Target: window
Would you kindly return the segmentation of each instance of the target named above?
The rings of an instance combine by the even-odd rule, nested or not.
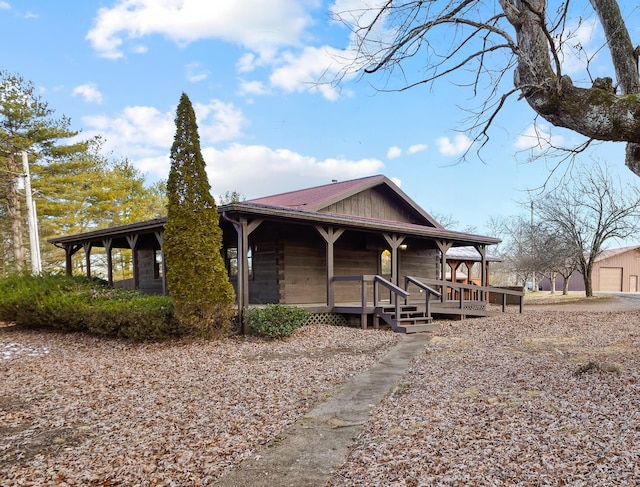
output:
[[[391,275],[392,271],[391,266],[391,252],[385,249],[381,254],[380,261],[380,274],[384,276],[385,275]]]
[[[238,250],[236,247],[232,247],[226,249],[226,264],[228,273],[230,277],[236,277],[238,274]],[[253,266],[252,261],[252,255],[253,253],[252,248],[249,248],[247,253],[248,267],[249,276],[252,277],[253,274],[252,269]]]
[[[161,279],[163,274],[163,255],[161,251],[160,250],[156,250],[154,249],[154,279]]]

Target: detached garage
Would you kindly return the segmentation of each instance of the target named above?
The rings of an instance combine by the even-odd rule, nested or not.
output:
[[[602,252],[593,265],[592,283],[594,292],[627,293],[635,293],[640,292],[640,285],[637,280],[640,275],[640,245],[633,245],[629,247],[622,247],[618,249],[609,249]],[[580,272],[574,271],[569,281],[569,291],[584,291],[584,280]],[[547,291],[551,290],[551,284],[548,279],[541,279],[540,284],[540,290]],[[562,276],[557,276],[556,281],[556,289],[562,289]]]
[[[640,266],[640,244],[616,249],[610,249],[603,251],[594,263],[592,278],[593,292],[629,292],[633,293],[640,292],[639,286]],[[582,274],[575,270],[570,279],[569,286],[569,291],[584,291],[585,287]],[[540,288],[544,290],[551,290],[549,280],[545,279],[540,282]],[[562,289],[563,283],[560,275],[556,280],[556,289]]]

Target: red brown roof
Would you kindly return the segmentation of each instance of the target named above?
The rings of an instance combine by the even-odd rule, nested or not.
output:
[[[253,199],[245,201],[246,203],[307,210],[316,211],[327,206],[337,199],[342,199],[362,190],[365,186],[370,187],[383,182],[386,178],[381,175],[380,175],[339,182],[334,182],[329,184]]]

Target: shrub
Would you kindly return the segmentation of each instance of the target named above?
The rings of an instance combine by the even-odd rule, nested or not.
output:
[[[108,288],[104,281],[60,274],[46,274],[35,276],[25,273],[0,280],[0,320],[14,323],[24,327],[41,327],[64,331],[85,331],[95,334],[130,338],[138,340],[162,338],[177,335],[179,331],[173,316],[172,300],[167,296],[147,295],[138,291]]]
[[[252,334],[269,339],[283,338],[291,335],[297,329],[304,325],[308,318],[308,314],[304,309],[293,306],[286,306],[278,304],[271,304],[261,308],[254,308],[249,310],[245,315],[245,319],[249,330]]]

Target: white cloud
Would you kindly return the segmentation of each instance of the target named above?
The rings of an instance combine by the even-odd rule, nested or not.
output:
[[[194,62],[195,63],[190,63],[186,65],[186,77],[188,81],[192,83],[196,83],[204,80],[208,78],[208,73],[201,67],[200,63]]]
[[[563,73],[570,75],[575,75],[579,73],[585,73],[585,68],[587,65],[587,59],[592,65],[594,59],[602,45],[602,39],[601,30],[596,17],[578,23],[567,25],[562,33],[562,37],[560,53],[560,57]],[[556,42],[560,42],[560,39],[556,37]]]
[[[411,146],[407,149],[407,153],[411,155],[414,154],[427,150],[428,146],[425,144],[416,144]]]
[[[109,58],[121,58],[128,41],[152,35],[162,35],[179,44],[185,44],[202,39],[218,39],[238,44],[259,53],[277,46],[295,45],[313,20],[304,7],[317,6],[316,0],[271,0],[267,2],[260,0],[193,0],[173,1],[143,0],[118,0],[114,6],[99,8],[93,26],[86,36],[92,46],[101,56]]]
[[[78,95],[82,97],[86,102],[101,104],[103,100],[102,94],[94,83],[86,83],[88,84],[79,85],[73,89],[73,95]]]
[[[333,179],[344,180],[380,173],[385,164],[377,159],[368,159],[352,160],[332,158],[321,160],[285,149],[274,149],[260,145],[249,145],[233,144],[222,150],[210,147],[203,150],[213,194],[220,194],[226,191],[238,191],[248,198],[258,197],[317,185],[330,183]]]
[[[151,106],[129,106],[113,117],[101,115],[83,117],[82,121],[84,126],[83,137],[89,137],[100,134],[105,140],[104,151],[119,156],[128,157],[144,172],[157,177],[165,177],[168,173],[168,155],[175,133],[175,110],[161,111]],[[245,120],[241,111],[231,104],[212,99],[209,103],[194,103],[200,137],[202,145],[231,140],[241,135]]]
[[[519,135],[514,144],[515,148],[519,150],[532,150],[542,152],[554,147],[561,147],[563,144],[563,137],[558,135],[553,135],[551,132],[551,126],[547,124],[531,124]]]
[[[452,141],[449,137],[439,137],[436,141],[439,151],[442,155],[453,156],[461,155],[468,150],[472,143],[471,139],[462,134],[460,134],[455,136]]]
[[[215,99],[206,104],[198,103],[193,104],[194,109],[197,118],[200,137],[203,145],[209,143],[230,140],[239,137],[242,133],[242,127],[246,121],[240,109],[235,107],[232,103],[225,103]]]
[[[402,154],[402,149],[396,146],[393,146],[388,149],[386,157],[387,156],[388,159],[394,159],[400,157]]]
[[[148,53],[148,48],[146,45],[138,44],[133,46],[132,45],[131,51],[135,54],[145,54],[147,51]]]
[[[264,95],[269,93],[269,91],[262,81],[249,81],[241,80],[240,83],[239,93],[242,95]]]
[[[4,1],[0,1],[0,10],[9,10],[11,9],[11,5],[8,2]]]
[[[306,47],[299,53],[284,52],[282,56],[284,64],[276,67],[270,77],[271,84],[288,92],[320,92],[327,100],[334,101],[339,98],[340,92],[335,85],[331,82],[336,74],[342,69],[342,59],[345,63],[348,52],[327,46],[320,47]],[[319,82],[324,79],[329,81]]]

